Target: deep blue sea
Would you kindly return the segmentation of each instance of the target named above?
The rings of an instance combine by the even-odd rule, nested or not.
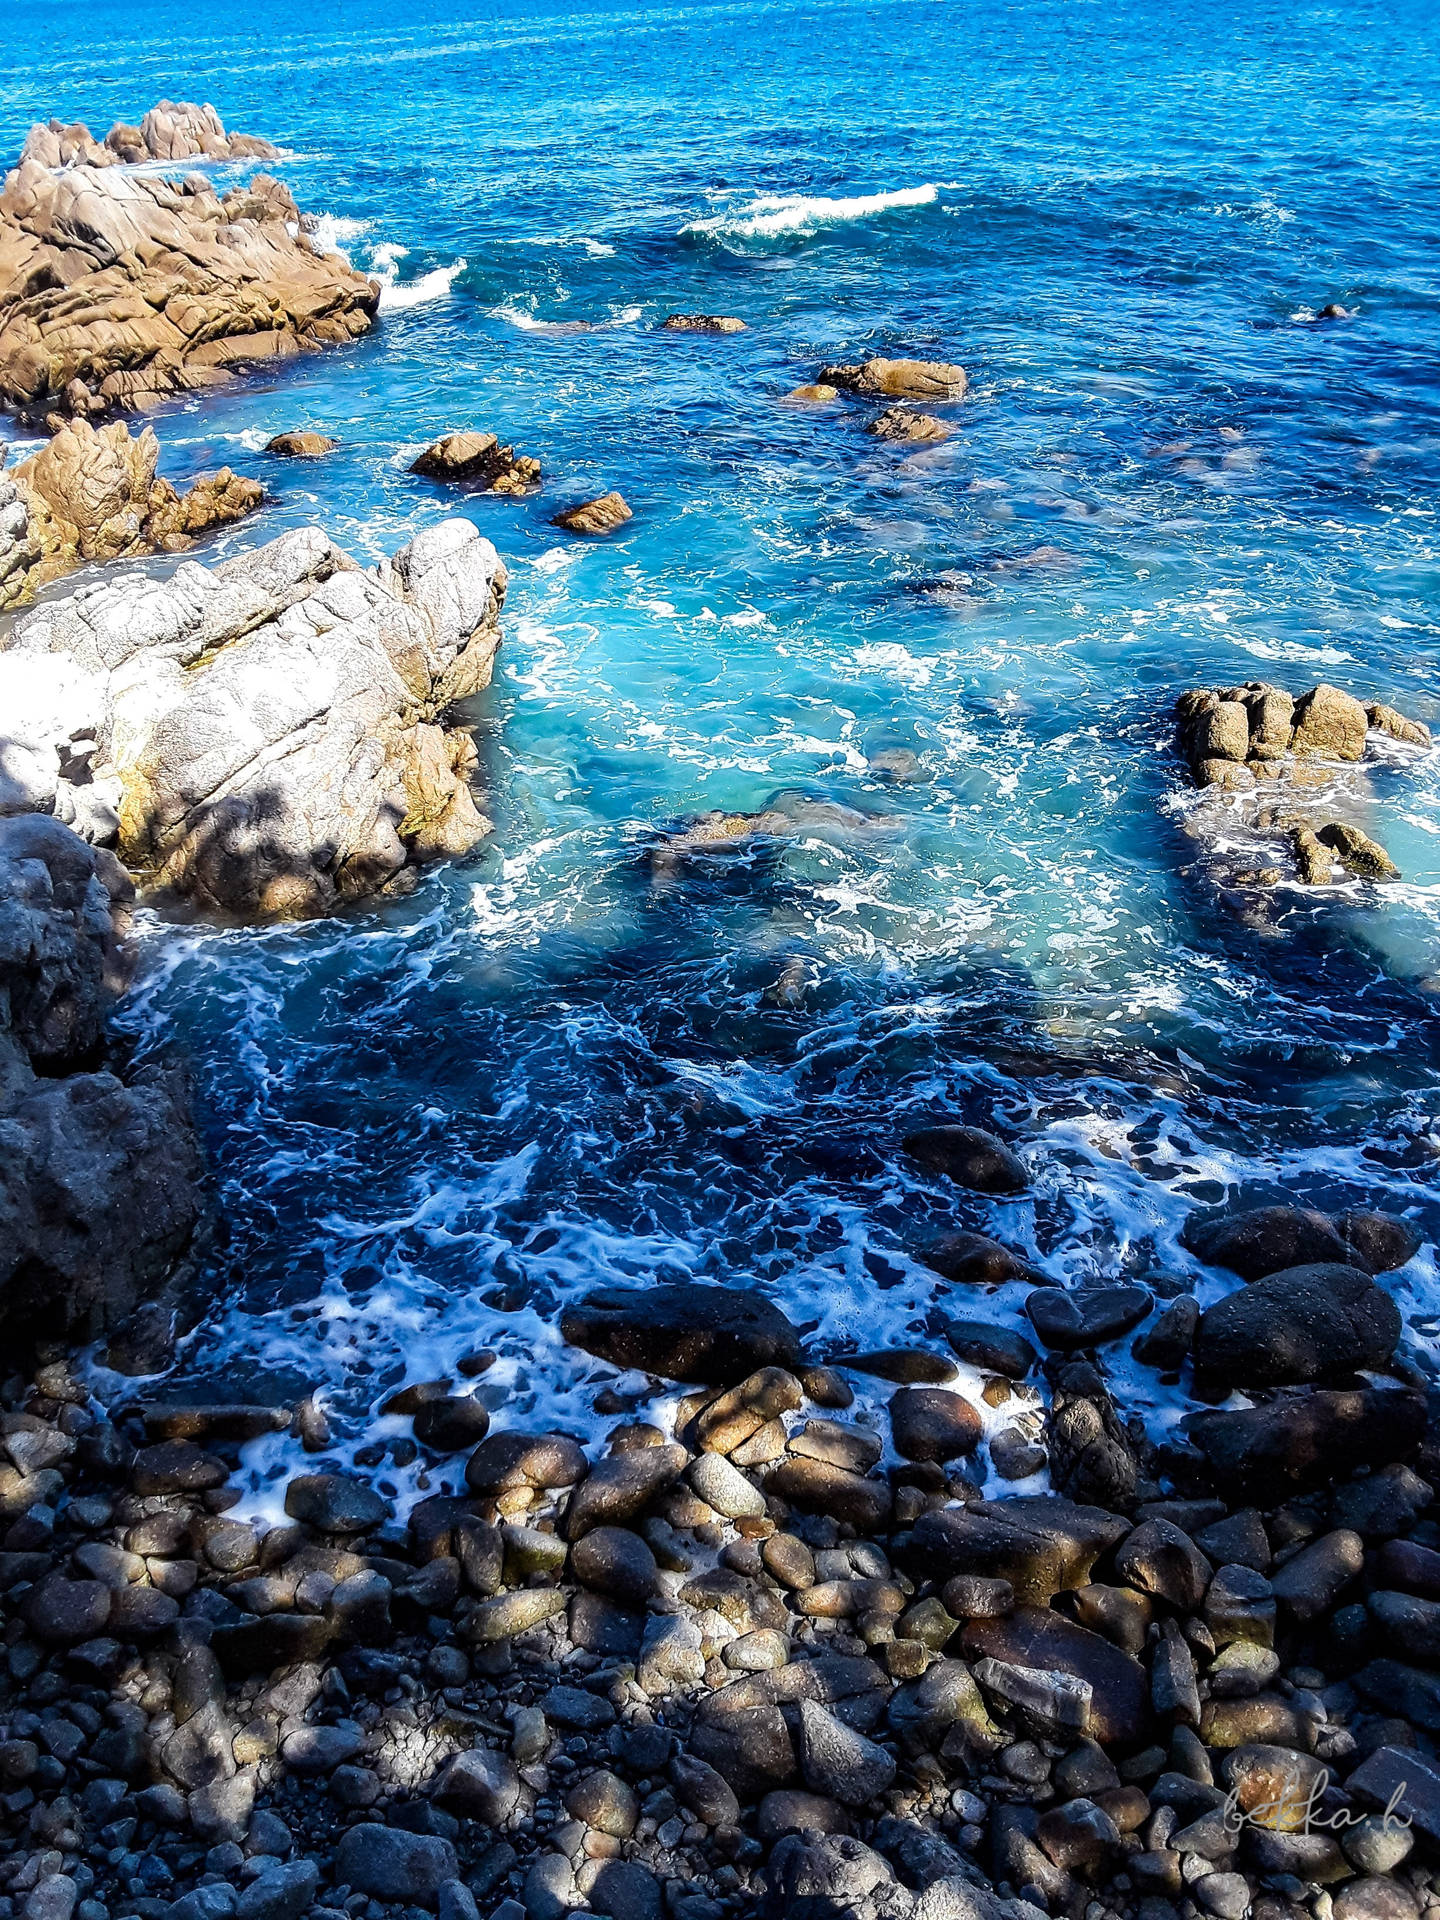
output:
[[[685,1276],[764,1287],[823,1344],[927,1338],[947,1311],[1018,1314],[1024,1289],[963,1301],[911,1256],[927,1229],[956,1221],[999,1233],[1064,1280],[1196,1269],[1174,1240],[1189,1208],[1229,1193],[1400,1208],[1440,1232],[1440,755],[1394,754],[1368,776],[1367,815],[1405,874],[1388,888],[1280,889],[1258,915],[1213,884],[1173,752],[1168,710],[1185,686],[1270,678],[1298,692],[1322,678],[1440,725],[1440,18],[1420,4],[921,3],[444,7],[76,5],[0,10],[0,148],[15,153],[32,118],[134,119],[160,95],[213,101],[227,124],[284,145],[277,171],[334,243],[387,282],[382,324],[363,342],[156,417],[170,477],[225,463],[265,478],[274,499],[230,547],[313,520],[369,560],[447,512],[472,517],[504,553],[512,578],[495,686],[475,709],[495,838],[403,899],[315,925],[252,932],[144,924],[142,977],[122,1019],[140,1044],[189,1056],[228,1231],[209,1258],[190,1366],[272,1370],[322,1387],[343,1441],[395,1381],[439,1375],[479,1345],[502,1353],[483,1389],[507,1424],[558,1419],[589,1433],[602,1369],[558,1343],[559,1304],[594,1282]],[[876,353],[959,360],[972,379],[949,441],[917,452],[874,441],[865,403],[787,404],[822,362]],[[916,1177],[896,1148],[905,1125],[944,1112],[997,1127],[1035,1167],[1033,1197],[991,1203]],[[704,809],[755,810],[783,791],[876,816],[668,872],[647,857],[655,831]],[[544,462],[544,490],[520,502],[450,495],[406,472],[421,444],[454,427],[491,428]],[[549,524],[559,507],[615,486],[635,510],[621,534],[586,544]],[[305,425],[342,436],[333,459],[283,467],[259,451],[273,431]],[[1432,1248],[1394,1283],[1426,1348],[1440,1312]],[[656,331],[676,309],[737,314],[748,330],[727,339]],[[896,746],[918,754],[925,779],[887,787],[868,758]],[[1127,1404],[1166,1420],[1165,1394],[1117,1360]]]

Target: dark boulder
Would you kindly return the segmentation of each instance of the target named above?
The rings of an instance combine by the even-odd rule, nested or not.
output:
[[[1364,1465],[1380,1466],[1408,1456],[1419,1444],[1425,1430],[1426,1410],[1424,1396],[1404,1388],[1381,1387],[1350,1391],[1318,1390],[1280,1397],[1262,1405],[1243,1409],[1206,1411],[1190,1415],[1184,1424],[1194,1445],[1205,1459],[1219,1489],[1263,1507],[1280,1503],[1291,1494],[1334,1482]]]
[[[1193,1350],[1197,1379],[1225,1386],[1257,1387],[1306,1383],[1384,1365],[1393,1352],[1401,1330],[1401,1317],[1395,1302],[1360,1269],[1342,1263],[1297,1266],[1271,1274],[1227,1296],[1200,1317]]]
[[[1074,1352],[1098,1346],[1123,1336],[1139,1324],[1151,1312],[1152,1297],[1146,1288],[1122,1286],[1071,1291],[1049,1288],[1035,1290],[1026,1299],[1026,1312],[1042,1341],[1053,1351]]]
[[[990,1372],[1015,1380],[1024,1379],[1035,1363],[1036,1350],[1024,1336],[1007,1328],[980,1321],[961,1320],[948,1323],[945,1335],[952,1349],[961,1360]]]
[[[903,1140],[904,1151],[929,1171],[944,1175],[959,1185],[978,1192],[1003,1195],[1025,1192],[1031,1182],[1023,1162],[995,1135],[981,1128],[957,1124],[941,1124],[910,1131]]]
[[[1353,1254],[1327,1215],[1317,1211],[1279,1205],[1238,1209],[1223,1207],[1191,1215],[1181,1235],[1181,1242],[1202,1261],[1234,1271],[1248,1282],[1282,1270],[1317,1263],[1349,1263]]]
[[[800,1340],[795,1328],[765,1296],[752,1290],[681,1283],[643,1289],[607,1288],[597,1290],[562,1315],[563,1339],[622,1368],[646,1371],[666,1379],[725,1385],[769,1364],[792,1368],[801,1362]]]
[[[1086,1584],[1097,1557],[1129,1532],[1128,1522],[1112,1513],[1054,1496],[1040,1495],[928,1511],[919,1517],[899,1557],[918,1572],[943,1581],[958,1573],[1009,1580],[1019,1600],[1044,1604],[1060,1591]]]
[[[962,1631],[962,1650],[969,1661],[988,1658],[1046,1672],[1064,1672],[1089,1683],[1093,1692],[1089,1733],[1103,1745],[1135,1746],[1142,1742],[1150,1727],[1149,1689],[1145,1672],[1139,1662],[1107,1639],[1042,1606],[1022,1606],[1006,1616],[969,1621]]]
[[[956,1284],[994,1285],[1031,1276],[1025,1258],[987,1235],[957,1230],[940,1234],[921,1248],[918,1257],[931,1269]]]
[[[1349,1252],[1348,1259],[1373,1274],[1395,1270],[1407,1264],[1419,1250],[1424,1236],[1407,1221],[1393,1215],[1354,1209],[1336,1216],[1334,1224]]]

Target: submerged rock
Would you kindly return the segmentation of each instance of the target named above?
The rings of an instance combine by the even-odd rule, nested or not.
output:
[[[600,535],[610,532],[633,517],[632,511],[619,491],[612,491],[554,515],[552,523],[568,531],[590,535]]]
[[[968,383],[965,370],[955,364],[904,359],[871,358],[861,363],[828,365],[818,371],[817,382],[861,394],[936,400],[952,400],[964,397]]]
[[[133,410],[174,394],[226,384],[242,370],[356,338],[373,324],[380,288],[350,268],[339,255],[319,252],[299,227],[299,214],[288,191],[262,174],[220,198],[206,181],[193,177],[181,184],[115,167],[81,164],[53,172],[32,154],[7,176],[0,197],[0,402],[33,421]]]
[[[317,458],[338,448],[340,440],[312,430],[291,430],[275,435],[266,443],[265,452],[281,457],[300,458]]]
[[[408,861],[465,851],[489,829],[468,788],[474,750],[468,733],[439,724],[447,706],[489,684],[507,575],[492,546],[465,520],[432,525],[377,570],[363,571],[316,528],[301,529],[211,570],[189,562],[162,583],[132,575],[49,602],[18,619],[0,663],[0,683],[26,698],[35,716],[20,739],[56,811],[85,805],[87,788],[71,781],[69,764],[82,754],[89,785],[113,798],[117,851],[154,885],[206,909],[246,918],[312,914],[386,884]]]
[[[423,451],[408,469],[414,474],[446,483],[472,485],[498,494],[518,494],[535,489],[542,478],[541,463],[531,456],[516,455],[513,446],[500,444],[495,433],[460,431],[443,435]]]
[[[183,496],[156,475],[160,444],[149,426],[133,439],[123,423],[97,429],[82,419],[60,429],[46,446],[0,480],[0,608],[28,599],[37,587],[87,562],[186,549],[201,535],[248,515],[261,505],[264,491],[256,481],[237,476],[228,468],[200,477]]]
[[[695,313],[680,313],[669,316],[660,323],[661,330],[680,332],[730,334],[746,330],[746,323],[738,317]]]

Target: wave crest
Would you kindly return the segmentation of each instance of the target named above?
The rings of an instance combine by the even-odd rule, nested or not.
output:
[[[763,196],[745,206],[690,222],[681,229],[681,237],[766,238],[810,233],[821,227],[844,224],[894,209],[933,204],[938,198],[939,186],[929,183],[921,186],[868,195],[835,198],[803,195]]]

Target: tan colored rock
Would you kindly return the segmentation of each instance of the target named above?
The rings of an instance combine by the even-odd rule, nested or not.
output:
[[[1325,683],[1321,683],[1296,702],[1291,751],[1299,757],[1312,757],[1357,761],[1363,757],[1368,721],[1366,710],[1358,700]]]
[[[902,405],[897,405],[886,410],[868,425],[866,431],[873,436],[887,441],[929,443],[937,442],[950,438],[953,428],[933,416]]]
[[[243,134],[228,134],[213,105],[163,100],[145,114],[139,127],[117,121],[101,144],[83,123],[66,126],[56,120],[32,126],[22,149],[22,159],[35,159],[45,166],[58,169],[77,165],[105,167],[153,160],[275,158],[279,151],[266,140]]]
[[[81,419],[61,429],[48,444],[16,468],[10,483],[16,508],[24,513],[24,529],[13,536],[24,548],[16,565],[4,565],[5,529],[0,523],[0,607],[18,604],[42,584],[86,563],[188,548],[198,536],[253,512],[264,500],[261,486],[226,469],[201,477],[184,496],[155,474],[160,447],[150,427],[134,438],[120,422],[98,430]]]
[[[1376,703],[1365,708],[1370,729],[1407,744],[1428,747],[1431,743],[1431,730],[1422,723],[1411,720],[1392,707]]]
[[[525,492],[537,487],[542,477],[540,462],[532,457],[515,454],[513,446],[501,445],[493,433],[462,431],[443,435],[422,452],[410,466],[411,473],[450,484],[474,485],[495,493],[512,494]]]
[[[602,535],[610,532],[633,517],[631,510],[619,491],[612,491],[594,499],[566,510],[555,516],[552,523],[568,531],[590,535]]]
[[[338,439],[310,430],[293,430],[274,435],[266,444],[265,452],[281,457],[300,458],[317,458],[337,448],[340,443]]]
[[[1291,845],[1301,879],[1306,885],[1327,885],[1331,880],[1334,863],[1332,855],[1311,828],[1301,822],[1290,828]]]
[[[1394,879],[1400,877],[1400,870],[1380,844],[1355,826],[1343,823],[1330,823],[1319,828],[1315,837],[1324,846],[1332,850],[1346,869],[1362,877],[1373,879]]]
[[[321,254],[298,228],[299,217],[288,191],[263,175],[221,197],[191,177],[180,185],[115,166],[77,165],[56,173],[31,156],[6,177],[0,196],[0,402],[33,421],[148,409],[170,395],[229,383],[243,370],[355,338],[372,326],[380,290],[335,255]]]
[[[812,383],[798,387],[785,396],[787,400],[810,404],[821,404],[832,401],[838,397],[838,387],[821,383]]]
[[[860,394],[935,400],[954,400],[964,397],[969,381],[964,369],[955,364],[901,359],[871,358],[862,363],[829,365],[820,369],[816,381]]]
[[[1204,758],[1195,767],[1195,783],[1202,788],[1217,787],[1223,791],[1247,792],[1253,789],[1256,779],[1255,772],[1249,767],[1228,759]]]
[[[746,323],[737,317],[702,314],[673,314],[661,322],[661,329],[669,331],[732,334],[746,330]]]

